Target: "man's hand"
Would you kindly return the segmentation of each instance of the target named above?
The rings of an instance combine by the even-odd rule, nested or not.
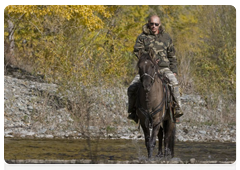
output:
[[[177,74],[175,73],[173,73],[176,78]]]

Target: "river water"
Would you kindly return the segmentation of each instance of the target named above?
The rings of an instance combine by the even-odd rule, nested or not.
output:
[[[146,159],[147,151],[144,144],[144,140],[119,140],[115,139],[85,140],[77,140],[49,139],[23,139],[5,138],[4,143],[4,156],[5,160],[21,160],[30,159],[53,160],[91,159],[105,160],[109,160],[126,161]],[[205,142],[176,142],[175,147],[175,157],[179,158],[184,161],[194,158],[200,161],[236,161],[236,143]],[[158,154],[157,153],[157,144],[154,150],[154,155]]]

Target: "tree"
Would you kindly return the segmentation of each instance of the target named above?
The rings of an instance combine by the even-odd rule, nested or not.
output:
[[[70,62],[75,62],[69,58],[69,50],[65,48],[69,47],[68,40],[68,36],[73,34],[77,36],[74,31],[78,30],[80,38],[84,32],[93,32],[93,31],[104,27],[104,19],[110,17],[111,15],[106,6],[98,6],[94,5],[86,6],[57,5],[53,6],[35,5],[20,5],[18,6],[8,6],[5,10],[5,43],[5,47],[13,51],[17,51],[16,55],[14,55],[15,59],[23,61],[33,64],[33,68],[38,72],[42,72],[49,77],[53,77],[56,72],[62,69],[66,69],[66,66],[70,66]],[[75,37],[79,43],[79,37]],[[75,53],[79,50],[76,48]],[[73,68],[69,68],[71,72]],[[67,52],[68,54],[63,54]],[[16,49],[12,48],[16,47]]]

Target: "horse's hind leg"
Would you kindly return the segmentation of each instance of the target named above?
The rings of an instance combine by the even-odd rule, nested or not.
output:
[[[175,135],[176,127],[175,123],[174,123],[170,121],[170,125],[171,123],[169,131],[170,135],[171,134],[169,143],[169,147],[171,152],[171,156],[174,157],[174,151],[175,139]]]
[[[169,131],[169,122],[165,121],[164,124],[164,155],[165,157],[169,155],[170,154],[169,143],[170,138]]]
[[[174,142],[175,138],[175,123],[171,122],[170,118],[169,120],[165,122],[164,129],[165,134],[164,139],[165,150],[164,154],[165,156],[169,156],[173,157],[174,155],[174,144],[175,140]]]
[[[159,145],[157,157],[163,157],[162,145],[163,137],[163,129],[164,128],[160,127],[158,135],[159,143]]]

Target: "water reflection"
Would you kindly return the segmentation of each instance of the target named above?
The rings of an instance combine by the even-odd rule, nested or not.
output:
[[[130,160],[128,161],[137,160],[146,160],[147,152],[143,140],[89,140],[91,141],[83,140],[60,140],[54,139],[37,140],[15,139],[5,138],[4,143],[4,153],[5,159],[49,159],[61,159],[65,160],[78,159],[105,160],[116,160],[121,161]],[[176,142],[175,153],[175,157],[179,158],[183,161],[193,158],[200,161],[236,161],[236,143],[204,142]],[[157,153],[157,147],[156,147],[153,154],[156,155]]]

